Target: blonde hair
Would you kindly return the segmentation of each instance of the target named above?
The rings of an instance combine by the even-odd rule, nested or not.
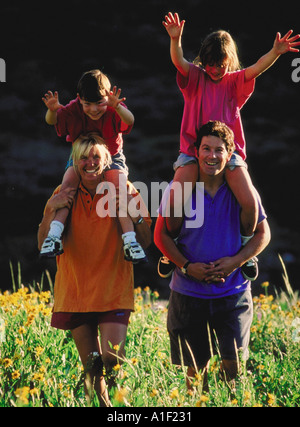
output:
[[[238,56],[238,49],[236,44],[232,37],[228,32],[223,30],[219,30],[212,33],[207,36],[203,42],[200,51],[198,55],[194,61],[194,64],[204,67],[207,65],[217,64],[221,64],[225,61],[228,61],[228,71],[238,71],[241,67],[240,62]]]
[[[100,169],[104,170],[111,165],[112,161],[110,153],[104,141],[96,132],[91,132],[85,135],[80,135],[75,141],[72,148],[72,152],[73,166],[77,174],[79,174],[78,169],[78,163],[82,156],[88,155],[90,151],[95,145],[99,145],[100,155]]]

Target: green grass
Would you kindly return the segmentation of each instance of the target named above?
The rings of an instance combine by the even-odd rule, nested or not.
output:
[[[220,377],[218,355],[212,357],[209,369],[209,393],[202,393],[201,374],[194,382],[194,390],[188,393],[185,384],[186,368],[173,366],[170,361],[169,341],[166,329],[167,306],[165,302],[160,300],[158,294],[147,288],[143,289],[137,288],[135,296],[135,312],[131,316],[126,347],[127,353],[122,367],[116,364],[117,386],[112,397],[112,406],[147,407],[193,407],[197,406],[218,407],[241,407],[268,406],[298,407],[300,402],[300,302],[290,286],[278,295],[268,295],[269,288],[265,282],[261,287],[262,294],[254,299],[254,319],[251,331],[250,357],[246,364],[241,364],[241,371],[233,391]],[[43,291],[43,277],[40,284],[24,287],[21,283],[20,270],[11,291],[0,293],[0,318],[4,323],[0,329],[0,407],[17,406],[50,407],[80,407],[87,406],[83,391],[82,376],[82,368],[76,349],[69,332],[64,332],[50,327],[51,307],[53,301],[51,280],[48,275],[51,291]],[[96,397],[91,405],[98,406]]]

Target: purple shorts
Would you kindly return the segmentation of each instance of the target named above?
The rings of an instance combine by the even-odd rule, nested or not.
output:
[[[128,324],[131,311],[130,309],[119,309],[106,312],[87,312],[81,313],[75,312],[56,312],[52,314],[51,326],[58,329],[71,330],[83,325],[84,324],[95,324],[96,326],[102,323],[118,323],[123,324],[127,326]]]

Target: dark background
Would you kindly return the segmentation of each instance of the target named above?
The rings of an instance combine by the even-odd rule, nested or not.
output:
[[[300,32],[299,11],[296,1],[278,5],[273,2],[197,1],[193,0],[177,1],[158,0],[142,1],[53,1],[49,2],[11,1],[1,6],[0,55],[6,62],[6,83],[0,83],[0,156],[1,232],[0,255],[0,290],[11,288],[9,260],[15,268],[20,261],[23,283],[39,282],[44,269],[49,269],[54,279],[55,263],[51,261],[39,261],[36,245],[36,231],[42,216],[44,204],[53,190],[61,181],[71,146],[56,135],[54,128],[47,125],[44,120],[46,109],[40,98],[48,90],[58,90],[63,105],[76,96],[76,85],[82,73],[93,68],[99,68],[108,75],[113,83],[122,88],[128,106],[135,116],[134,130],[125,139],[125,153],[130,170],[130,181],[142,181],[146,183],[168,181],[173,177],[172,163],[177,158],[183,101],[175,80],[176,73],[169,56],[169,37],[161,23],[168,11],[178,11],[181,18],[186,20],[183,43],[185,57],[191,61],[197,55],[203,38],[211,31],[222,28],[229,31],[237,42],[242,64],[248,67],[271,48],[277,31],[285,34],[290,28]],[[292,60],[300,55],[289,53],[281,57],[273,67],[257,79],[255,92],[242,111],[242,115],[247,144],[249,171],[260,193],[272,228],[272,242],[260,257],[260,276],[256,284],[268,279],[277,288],[282,286],[282,270],[277,254],[281,254],[285,262],[293,288],[300,288],[297,272],[300,258],[299,243],[299,165],[300,155],[299,106],[300,84],[292,81]],[[164,295],[168,295],[168,281],[159,279],[156,273],[156,263],[160,254],[153,244],[148,251],[150,262],[147,267],[136,267],[136,285],[144,286],[149,285]]]

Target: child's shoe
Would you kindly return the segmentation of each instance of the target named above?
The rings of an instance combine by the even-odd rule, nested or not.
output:
[[[258,261],[257,257],[254,257],[251,259],[242,266],[241,269],[243,275],[245,279],[252,281],[256,280],[258,276],[259,272],[258,267]]]
[[[175,264],[169,260],[166,256],[163,256],[159,259],[157,268],[159,276],[163,278],[167,278],[171,276],[175,268]]]
[[[52,258],[57,256],[63,254],[63,247],[61,239],[60,239],[56,237],[48,236],[45,240],[41,248],[40,254],[39,257],[42,258]]]
[[[148,262],[148,260],[141,246],[138,242],[129,242],[125,244],[124,243],[123,249],[124,247],[124,256],[125,260],[130,261],[134,264],[140,263],[138,262],[144,263]]]

